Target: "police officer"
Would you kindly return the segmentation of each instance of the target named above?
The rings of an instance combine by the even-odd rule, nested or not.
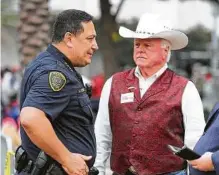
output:
[[[22,147],[27,154],[28,159],[34,162],[41,150],[51,157],[68,175],[86,175],[94,162],[96,154],[96,144],[94,132],[94,123],[95,119],[92,113],[90,101],[80,75],[76,71],[74,67],[83,67],[91,63],[92,56],[98,48],[96,41],[96,33],[94,25],[92,21],[92,16],[83,11],[71,9],[62,12],[58,15],[53,26],[52,37],[52,43],[48,46],[47,50],[39,54],[28,66],[25,71],[22,83],[21,92],[21,111],[20,115],[21,129]]]

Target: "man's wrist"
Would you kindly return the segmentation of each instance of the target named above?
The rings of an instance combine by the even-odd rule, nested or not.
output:
[[[57,156],[57,160],[61,165],[65,165],[68,164],[68,163],[70,159],[71,152],[64,146],[64,148],[60,151],[59,149],[59,152],[57,154],[58,158]]]

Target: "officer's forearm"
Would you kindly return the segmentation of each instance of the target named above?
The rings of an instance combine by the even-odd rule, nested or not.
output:
[[[21,125],[22,125],[25,131],[33,143],[61,164],[63,165],[67,159],[70,155],[70,153],[68,150],[57,137],[50,122],[42,111],[38,109],[31,107],[26,107],[22,109],[20,116]]]

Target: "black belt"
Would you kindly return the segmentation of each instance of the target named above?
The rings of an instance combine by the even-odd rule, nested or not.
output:
[[[27,153],[21,146],[16,150],[15,157],[15,169],[16,169],[18,174],[20,174],[21,171],[23,173],[21,174],[34,175],[67,175],[67,174],[58,162],[57,162],[51,158],[42,151],[39,153],[37,158],[36,161],[32,161],[27,154]],[[94,167],[92,167],[89,172],[89,175],[95,175],[99,174],[99,171]]]
[[[67,174],[60,166],[55,163],[54,163],[50,165],[47,170],[45,174],[46,175],[67,175]],[[24,173],[27,175],[27,174],[31,175],[33,169],[33,162],[31,161],[32,163],[30,163],[21,171]],[[98,169],[94,167],[92,167],[89,171],[88,175],[98,175],[99,173]]]
[[[27,173],[31,173],[32,169],[33,171],[34,162],[33,161],[29,159],[27,164],[26,167],[21,171]]]
[[[49,167],[45,175],[67,175],[67,174],[61,167],[54,164],[53,164],[50,166]],[[89,171],[88,175],[98,175],[99,173],[100,172],[96,169],[98,168],[92,167]],[[21,171],[26,175],[31,175],[31,171],[33,170],[33,165],[30,169],[28,166],[23,170]]]
[[[54,163],[50,165],[47,170],[45,175],[67,175],[67,173],[62,169],[64,168],[62,168],[58,165],[55,163]]]
[[[67,173],[60,167],[56,165],[52,164],[51,164],[44,174],[45,175],[67,175]],[[28,166],[24,168],[19,174],[32,175],[33,167],[32,165],[32,168],[29,168]]]

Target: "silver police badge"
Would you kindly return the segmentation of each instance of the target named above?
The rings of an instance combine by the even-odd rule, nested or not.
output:
[[[49,73],[49,81],[50,87],[51,87],[53,91],[59,91],[65,86],[66,82],[66,78],[61,72],[55,71],[53,71]]]

